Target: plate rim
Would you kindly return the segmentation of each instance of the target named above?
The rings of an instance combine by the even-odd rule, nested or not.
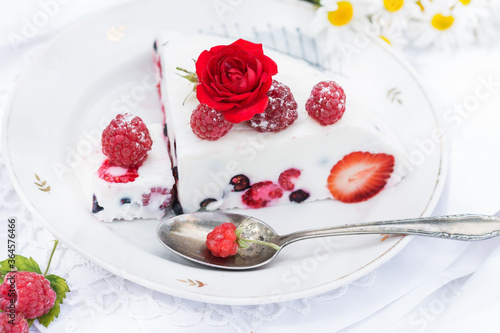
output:
[[[37,63],[51,48],[72,31],[107,13],[117,11],[130,6],[144,5],[144,2],[120,4],[87,16],[80,19],[66,27],[56,34],[28,64],[22,68],[22,73],[12,89],[5,104],[1,130],[2,152],[3,161],[12,185],[20,199],[32,213],[36,215],[44,227],[55,237],[59,239],[69,248],[88,260],[118,276],[122,277],[145,287],[167,294],[197,301],[228,305],[255,305],[275,303],[271,295],[263,296],[231,297],[208,294],[200,294],[187,289],[178,289],[161,285],[152,281],[144,280],[136,274],[129,272],[123,272],[112,264],[77,247],[72,245],[48,220],[36,208],[23,189],[12,164],[11,151],[8,144],[9,138],[9,122],[16,97],[30,71]],[[374,259],[348,274],[310,288],[285,293],[281,295],[279,301],[288,301],[310,296],[333,290],[358,279],[375,270],[387,262],[400,252],[415,236],[402,236],[399,240],[389,248]],[[426,216],[432,213],[441,197],[448,172],[448,165],[449,141],[439,141],[439,167],[433,190],[425,208],[421,212],[420,216]],[[437,114],[434,104],[413,67],[401,56],[389,46],[374,38],[369,38],[374,42],[401,65],[418,85],[429,106],[435,121],[436,127],[445,130],[440,119]],[[276,0],[280,2],[296,5],[303,2],[288,0]],[[150,4],[159,0],[149,0]],[[350,281],[343,281],[349,277]]]

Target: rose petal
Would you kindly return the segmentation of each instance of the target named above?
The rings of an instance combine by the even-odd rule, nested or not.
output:
[[[230,44],[232,45],[236,45],[241,47],[247,51],[248,52],[253,51],[257,51],[261,53],[263,53],[263,49],[262,44],[256,44],[246,40],[240,39]]]
[[[224,111],[232,108],[235,107],[235,103],[226,103],[214,100],[211,95],[206,92],[205,86],[198,85],[197,88],[196,92],[197,98],[199,102],[207,105],[210,107],[215,109],[219,111]]]

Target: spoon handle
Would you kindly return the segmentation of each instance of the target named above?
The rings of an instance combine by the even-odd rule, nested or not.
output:
[[[281,236],[276,241],[277,245],[284,246],[299,240],[321,237],[364,234],[387,234],[418,235],[468,241],[488,239],[500,235],[500,218],[495,216],[466,214],[464,215],[453,215],[417,218],[384,221],[368,223],[347,225],[297,232]]]

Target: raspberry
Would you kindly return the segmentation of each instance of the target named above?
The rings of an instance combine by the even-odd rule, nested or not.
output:
[[[160,197],[160,199],[163,199],[160,204],[159,207],[160,209],[164,209],[170,206],[172,195],[171,190],[166,188],[160,187],[152,187],[149,192],[145,193],[143,193],[142,198],[142,202],[143,206],[148,206],[153,198],[156,197]]]
[[[109,169],[113,167],[116,168],[122,168],[113,165],[109,159],[106,159],[98,170],[98,174],[99,178],[111,183],[125,183],[132,182],[139,176],[138,171],[138,166],[129,166],[126,170],[124,174],[114,175]],[[119,170],[122,171],[124,170]]]
[[[265,181],[263,182],[259,182],[251,186],[252,187],[245,191],[242,197],[242,200],[244,204],[251,208],[259,208],[266,207],[268,203],[274,199],[278,199],[282,197],[283,191],[279,186],[275,184],[270,181]]]
[[[334,124],[336,122],[341,118],[345,110],[346,104],[346,97],[342,87],[333,81],[322,81],[315,85],[312,90],[309,99],[307,100],[305,108],[309,115],[316,120],[323,126]]]
[[[233,124],[225,119],[223,113],[211,108],[204,104],[199,104],[192,113],[190,123],[193,133],[197,135],[201,139],[213,141],[217,140],[226,134],[233,126]]]
[[[22,315],[18,314],[13,314],[5,312],[0,312],[0,332],[5,333],[29,333],[29,325],[26,319]],[[12,315],[12,317],[9,316]],[[12,322],[13,319],[13,324]]]
[[[113,165],[125,167],[139,167],[147,157],[147,153],[151,149],[152,141],[149,131],[141,118],[128,114],[118,114],[103,131],[101,140],[103,153],[107,156]]]
[[[249,125],[261,132],[278,132],[290,126],[298,118],[298,106],[288,86],[285,85],[277,81],[273,80],[272,84],[267,94],[269,98],[268,106],[264,112],[253,116],[253,118],[249,120]]]
[[[294,191],[293,191],[289,196],[290,201],[298,203],[302,202],[309,198],[310,194],[307,192],[301,189]]]
[[[236,227],[233,223],[224,223],[216,227],[207,236],[206,243],[207,247],[211,252],[215,256],[224,258],[236,254],[239,248],[238,243],[237,237],[235,233]]]
[[[240,192],[250,188],[250,181],[248,177],[242,174],[240,174],[235,176],[230,180],[230,184],[234,186],[234,191],[236,192]]]
[[[54,305],[56,298],[56,293],[51,287],[50,283],[43,275],[33,272],[22,271],[18,272],[10,272],[6,274],[5,279],[0,288],[0,310],[7,311],[12,298],[15,302],[15,306],[16,312],[22,314],[25,318],[30,319],[36,318],[49,312]],[[12,285],[9,281],[15,281],[15,292],[12,296]]]
[[[293,178],[297,178],[301,175],[301,171],[297,169],[293,168],[286,170],[279,175],[278,183],[284,190],[291,191],[293,190],[295,186],[293,182],[290,180]]]

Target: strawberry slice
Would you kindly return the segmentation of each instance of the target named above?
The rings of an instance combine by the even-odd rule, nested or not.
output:
[[[369,199],[379,193],[385,186],[394,169],[394,156],[386,154],[374,154],[367,152],[356,151],[345,156],[332,168],[327,181],[327,186],[334,198],[342,202],[349,203],[361,202]]]

